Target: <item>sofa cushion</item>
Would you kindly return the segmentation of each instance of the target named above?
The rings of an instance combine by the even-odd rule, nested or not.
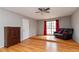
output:
[[[63,36],[63,34],[56,33],[53,35],[62,36]]]

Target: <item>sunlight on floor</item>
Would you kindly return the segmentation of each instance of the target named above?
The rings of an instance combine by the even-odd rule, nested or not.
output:
[[[48,40],[52,40],[56,41],[55,37],[53,36],[46,36],[47,41]]]
[[[57,48],[57,43],[53,43],[47,42],[46,44],[46,48],[48,51],[49,52],[53,51],[51,52],[57,52],[58,51]]]

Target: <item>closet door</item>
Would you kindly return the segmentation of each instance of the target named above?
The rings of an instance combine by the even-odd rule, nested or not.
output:
[[[6,27],[4,28],[5,40],[5,45],[4,43],[5,47],[8,47],[14,45],[18,43],[20,43],[20,27]]]

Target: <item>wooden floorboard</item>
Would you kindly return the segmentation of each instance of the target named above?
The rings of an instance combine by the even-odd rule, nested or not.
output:
[[[0,52],[79,52],[79,44],[72,40],[64,40],[56,38],[53,36],[34,36],[30,38],[25,40],[22,42],[8,48],[0,48]]]

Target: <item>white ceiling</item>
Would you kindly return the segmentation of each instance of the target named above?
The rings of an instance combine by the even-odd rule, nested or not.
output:
[[[25,16],[33,19],[39,19],[37,20],[42,19],[46,19],[58,17],[67,16],[72,14],[77,8],[78,7],[50,7],[50,13],[44,13],[42,16],[41,13],[36,13],[34,12],[38,11],[38,7],[6,7],[4,8],[13,12],[16,12],[17,13]]]

